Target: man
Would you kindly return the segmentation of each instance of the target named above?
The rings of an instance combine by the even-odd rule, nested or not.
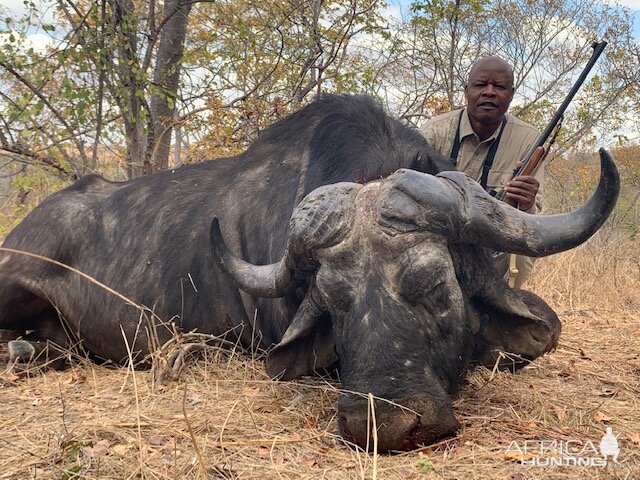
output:
[[[529,213],[538,213],[541,209],[540,199],[543,177],[543,169],[539,169],[534,175],[523,175],[510,180],[515,167],[538,137],[539,133],[534,127],[506,113],[514,95],[514,79],[512,67],[500,58],[493,56],[479,59],[473,66],[464,90],[467,107],[432,118],[420,130],[434,148],[457,161],[457,168],[478,181],[489,192],[499,192],[505,189],[505,200],[520,209]],[[516,263],[515,287],[520,287],[529,276],[533,267],[533,258],[517,256]],[[509,254],[496,257],[496,268],[507,277],[509,270]]]

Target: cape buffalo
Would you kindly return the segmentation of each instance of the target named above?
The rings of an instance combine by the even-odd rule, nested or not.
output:
[[[486,247],[532,255],[544,255],[572,247],[587,239],[602,223],[614,205],[618,189],[617,171],[603,151],[603,175],[593,200],[581,210],[559,218],[532,217],[492,200],[458,173],[438,178],[403,169],[385,180],[375,182],[402,168],[433,174],[453,169],[448,161],[433,151],[416,131],[387,116],[370,98],[355,96],[325,96],[266,130],[258,141],[237,157],[201,163],[117,184],[92,175],[47,198],[7,237],[0,252],[0,328],[18,332],[25,338],[9,346],[14,360],[35,356],[39,339],[65,346],[77,341],[95,357],[121,362],[131,353],[140,359],[150,352],[149,328],[154,329],[162,343],[177,329],[223,335],[230,332],[249,348],[258,336],[261,348],[271,349],[266,368],[273,377],[294,378],[337,363],[345,390],[374,394],[395,404],[378,402],[379,450],[405,449],[450,433],[457,427],[447,395],[470,360],[491,364],[500,349],[519,354],[525,360],[535,358],[555,346],[561,325],[552,310],[536,295],[507,288],[494,272]],[[360,396],[344,395],[339,404],[341,429],[345,437],[365,446],[368,424],[366,403]],[[150,327],[132,302],[143,305],[154,313]],[[228,248],[222,240],[217,221],[219,217]],[[206,233],[210,223],[213,254]],[[114,290],[99,287],[87,275]]]
[[[602,177],[596,192],[589,202],[573,213],[551,216],[529,215],[492,198],[476,183],[460,172],[443,172],[436,177],[402,168],[386,179],[366,184],[342,183],[319,188],[306,197],[292,214],[289,242],[281,261],[270,265],[254,266],[235,256],[225,244],[216,218],[212,221],[211,238],[216,261],[241,289],[255,296],[279,297],[302,285],[307,293],[282,340],[271,350],[266,368],[272,377],[294,378],[338,360],[342,386],[348,392],[370,392],[380,399],[376,404],[379,449],[407,449],[454,432],[458,426],[448,398],[471,361],[494,367],[501,351],[517,353],[516,368],[556,347],[561,325],[555,313],[538,297],[526,291],[510,289],[493,268],[489,249],[533,256],[549,255],[577,246],[594,234],[610,214],[619,193],[619,177],[610,156],[601,150]],[[338,418],[343,436],[360,445],[368,444],[368,398],[361,395],[341,395]]]

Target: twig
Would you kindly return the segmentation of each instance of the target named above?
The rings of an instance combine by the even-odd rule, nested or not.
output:
[[[375,408],[374,396],[370,393],[368,395],[368,408],[371,419],[372,432],[373,440],[373,466],[372,479],[375,480],[377,479],[377,470],[378,448],[378,443],[377,426]],[[369,427],[369,421],[368,423],[368,429]]]
[[[200,476],[205,480],[207,480],[207,470],[202,456],[198,445],[196,437],[188,417],[186,409],[186,402],[187,388],[185,384],[182,405],[182,411],[187,428],[188,429],[192,444],[195,450],[198,463]]]
[[[128,364],[128,369],[130,370],[132,377],[134,389],[134,395],[136,407],[136,414],[139,451],[140,452],[139,461],[140,471],[142,474],[144,465],[143,462],[143,455],[141,425],[141,420],[137,382],[134,367],[132,352],[130,347],[123,327],[120,325],[121,332],[122,334],[127,351],[129,361]]]

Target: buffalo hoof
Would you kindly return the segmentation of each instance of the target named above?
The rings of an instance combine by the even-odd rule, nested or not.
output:
[[[398,403],[377,399],[372,413],[369,402],[366,398],[352,398],[340,400],[338,421],[340,430],[344,439],[368,451],[375,449],[379,452],[390,451],[408,451],[423,445],[432,443],[441,438],[454,435],[460,426],[454,415],[449,399],[412,400]],[[373,427],[375,424],[375,436]]]
[[[63,352],[58,348],[46,341],[13,340],[7,343],[9,358],[9,365],[19,370],[24,370],[31,367],[40,367],[61,370],[67,365],[67,359]]]
[[[27,364],[31,362],[36,355],[36,349],[32,343],[25,340],[14,340],[8,342],[9,364]]]

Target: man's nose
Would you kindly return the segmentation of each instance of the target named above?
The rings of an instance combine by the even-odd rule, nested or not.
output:
[[[496,95],[496,91],[494,86],[490,84],[489,84],[485,86],[482,92],[483,95],[488,96],[494,96]]]

